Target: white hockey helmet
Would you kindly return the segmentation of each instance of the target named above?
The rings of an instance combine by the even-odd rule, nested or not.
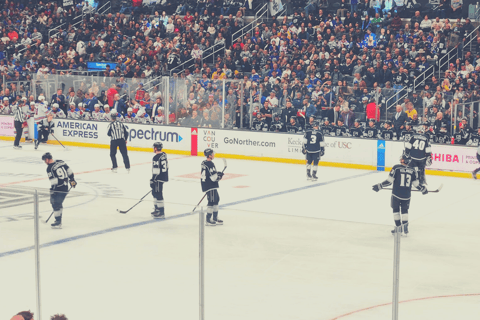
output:
[[[99,104],[95,104],[94,107],[95,108],[100,108],[100,105]]]
[[[133,112],[133,110],[130,106],[127,110],[127,112]]]
[[[53,105],[52,103],[52,108],[57,108],[55,109],[59,108],[59,104],[55,103]]]
[[[46,98],[42,95],[38,97],[39,102],[40,101],[44,101],[45,99]]]

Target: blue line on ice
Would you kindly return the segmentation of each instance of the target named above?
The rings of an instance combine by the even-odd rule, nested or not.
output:
[[[166,219],[155,219],[111,228],[67,238],[46,243],[41,245],[41,248],[44,248],[69,242],[86,238],[109,233],[117,231],[131,228],[168,220],[176,219],[192,215],[189,213],[185,213],[179,215],[173,216]],[[242,200],[221,205],[220,208],[223,208],[240,204],[254,201],[276,196],[312,188],[331,184],[364,176],[378,172],[374,171],[370,171],[368,172],[347,177],[324,182],[316,183],[305,186],[287,190],[256,197]],[[6,252],[0,253],[0,258],[29,251],[34,249],[34,246],[30,246]]]

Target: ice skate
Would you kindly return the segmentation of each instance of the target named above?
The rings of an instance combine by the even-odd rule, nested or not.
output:
[[[222,220],[216,219],[218,220],[214,220],[214,221],[216,224],[217,225],[223,225],[223,220]]]
[[[312,176],[309,169],[308,171],[307,169],[307,179],[308,181],[312,180]]]
[[[35,150],[37,150],[40,142],[38,141],[40,140],[35,140],[34,146],[35,144]]]
[[[13,148],[17,150],[21,150],[22,148],[22,146],[14,146]]]
[[[472,172],[472,178],[476,180],[477,178],[477,173],[476,172]]]
[[[408,223],[404,223],[406,224],[403,224],[403,230],[404,236],[408,236],[407,235],[409,232],[408,227]]]
[[[204,225],[209,226],[216,226],[216,222],[214,221],[212,221],[207,219],[206,222],[206,224]]]
[[[313,172],[312,179],[313,181],[317,181],[318,179],[317,174],[316,176],[316,172]]]
[[[62,228],[62,224],[61,221],[58,220],[56,221],[55,222],[51,224],[52,229],[60,229]]]
[[[118,169],[117,171],[117,168],[113,168],[111,169],[112,173],[117,173]]]

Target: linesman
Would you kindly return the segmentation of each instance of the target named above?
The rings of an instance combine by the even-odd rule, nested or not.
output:
[[[111,137],[110,150],[110,155],[112,162],[112,172],[115,173],[117,172],[117,162],[116,157],[117,149],[118,147],[122,155],[125,166],[128,173],[130,172],[130,164],[126,144],[127,146],[128,133],[127,129],[124,124],[117,120],[117,113],[112,113],[111,117],[112,121],[109,125],[107,134]]]

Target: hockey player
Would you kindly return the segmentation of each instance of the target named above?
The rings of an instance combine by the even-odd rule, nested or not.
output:
[[[287,133],[295,133],[299,132],[301,133],[303,131],[301,126],[296,122],[296,117],[291,117],[290,119],[290,123],[286,125],[286,129]]]
[[[274,115],[274,121],[273,121],[271,126],[270,127],[270,131],[273,132],[283,132],[285,131],[285,127],[283,122],[281,120],[281,115],[278,113]]]
[[[257,112],[256,117],[256,118],[252,123],[251,130],[254,131],[268,131],[268,125],[262,118],[262,117],[261,113]]]
[[[151,120],[147,112],[145,107],[140,105],[139,109],[136,115],[136,118],[138,123],[149,124],[151,123]]]
[[[397,140],[396,134],[392,129],[392,122],[389,120],[387,120],[384,125],[384,129],[380,134],[381,139],[386,140]]]
[[[133,112],[133,110],[130,106],[127,110],[127,114],[125,114],[123,121],[127,123],[136,123],[136,116]]]
[[[154,116],[153,121],[156,125],[157,124],[161,125],[165,123],[165,116],[163,112],[163,107],[159,107],[157,110],[157,114],[156,115],[152,115]],[[127,112],[128,114],[128,111]]]
[[[423,185],[426,185],[425,168],[426,166],[430,166],[432,164],[431,151],[429,140],[422,132],[417,132],[410,140],[405,142],[405,148],[404,153],[406,161],[410,167],[416,168],[418,173],[419,183]]]
[[[111,111],[109,106],[108,105],[104,105],[104,108],[105,112],[103,115],[103,120],[106,121],[114,121],[113,116],[115,113],[115,120],[123,121],[121,115],[113,111]]]
[[[477,129],[479,130],[475,133],[472,133],[471,138],[467,144],[467,146],[473,146],[478,147],[480,144],[480,128]]]
[[[223,221],[218,219],[218,213],[219,193],[218,195],[219,182],[223,176],[223,172],[217,172],[214,164],[212,160],[213,160],[215,156],[215,152],[210,148],[204,150],[204,155],[206,156],[206,160],[203,161],[201,165],[201,183],[202,191],[206,193],[208,202],[207,207],[206,225],[208,226],[223,225]],[[213,214],[213,221],[211,219]]]
[[[413,135],[416,133],[413,130],[411,122],[406,122],[405,125],[405,129],[401,132],[401,136],[400,139],[404,141],[409,141]]]
[[[330,136],[333,130],[334,130],[333,126],[331,126],[328,118],[324,118],[324,122],[322,128],[321,126],[321,130],[324,136]]]
[[[49,114],[53,115],[54,118],[66,118],[66,116],[64,112],[60,109],[58,104],[57,103],[53,103],[55,104],[52,104],[52,108],[50,112],[47,114],[51,115]]]
[[[153,158],[152,167],[152,178],[150,181],[150,185],[152,189],[152,194],[154,198],[154,212],[152,212],[152,217],[157,218],[164,219],[165,217],[164,209],[163,186],[164,183],[168,182],[168,162],[166,153],[162,151],[164,145],[160,142],[155,142],[153,146],[155,155]]]
[[[38,98],[39,103],[36,103],[35,108],[36,108],[35,121],[37,124],[41,121],[46,118],[48,111],[48,107],[46,103],[45,102],[45,97],[42,95],[41,94]]]
[[[342,118],[340,118],[337,120],[337,124],[338,125],[334,126],[334,135],[337,136],[347,136],[347,127],[345,126]]]
[[[105,112],[100,110],[100,106],[99,104],[95,104],[94,107],[94,111],[92,111],[91,118],[92,116],[92,120],[99,121],[103,121]]]
[[[367,138],[377,139],[378,137],[378,130],[375,126],[375,119],[371,118],[373,119],[369,119],[369,126],[365,129],[364,133],[364,137]]]
[[[92,119],[91,115],[89,111],[85,110],[85,107],[83,103],[78,103],[78,107],[80,118],[80,119],[85,120],[92,120]]]
[[[423,124],[422,122],[423,129],[422,127],[424,135],[428,138],[429,141],[433,141],[434,139],[434,133],[432,128],[431,127],[429,122],[424,122]],[[420,131],[422,131],[421,129]]]
[[[305,132],[303,142],[303,147],[302,152],[306,155],[307,165],[307,179],[315,181],[319,178],[316,175],[319,161],[321,156],[323,156],[325,152],[325,146],[324,137],[322,133],[319,129],[319,122],[314,122],[313,126],[313,130]]]
[[[0,114],[4,115],[8,115],[14,112],[13,111],[13,110],[9,103],[9,98],[4,96],[2,105],[0,107]]]
[[[479,167],[472,172],[473,179],[477,179],[477,174],[480,170],[480,167]],[[476,156],[479,163],[480,163],[480,146],[478,146],[477,151],[477,152]],[[479,130],[480,132],[480,129]]]
[[[425,196],[428,192],[426,185],[419,184],[416,171],[412,168],[407,166],[410,159],[404,156],[400,160],[400,164],[395,165],[391,170],[388,177],[384,182],[375,185],[371,188],[377,192],[385,187],[393,184],[391,200],[391,206],[393,210],[394,220],[397,227],[402,226],[403,232],[406,236],[408,233],[408,213],[410,202],[412,185],[422,192]],[[395,234],[395,229],[391,231]]]
[[[455,144],[459,144],[466,145],[466,144],[470,139],[473,131],[467,122],[467,118],[463,118],[460,124],[459,123],[460,128],[459,132],[455,133],[454,137],[455,139]]]
[[[451,140],[451,138],[447,132],[447,127],[446,123],[442,123],[439,132],[433,137],[433,141],[436,143],[441,144],[450,144]]]
[[[313,128],[315,121],[316,121],[314,116],[311,116],[310,115],[309,120],[305,125],[305,131],[309,131],[313,130]]]
[[[69,183],[71,187],[75,188],[77,184],[74,178],[74,174],[70,167],[66,163],[61,160],[54,160],[51,154],[47,152],[42,156],[42,160],[47,164],[47,174],[51,184],[50,193],[50,199],[53,209],[55,218],[55,222],[51,224],[52,228],[57,229],[62,228],[62,220],[63,202],[69,190],[68,185]]]
[[[36,141],[35,142],[35,149],[38,149],[39,144],[41,143],[45,143],[48,141],[48,137],[50,133],[54,133],[54,129],[53,115],[49,114],[46,119],[43,119],[38,125],[38,137]]]
[[[355,119],[354,124],[355,125],[351,128],[350,128],[348,132],[351,137],[359,138],[363,137],[363,130],[364,130],[360,123],[360,119]]]
[[[80,112],[78,108],[77,110],[75,103],[73,102],[72,101],[69,105],[70,108],[69,109],[67,113],[67,117],[68,119],[72,119],[77,120],[75,119],[80,119]]]

